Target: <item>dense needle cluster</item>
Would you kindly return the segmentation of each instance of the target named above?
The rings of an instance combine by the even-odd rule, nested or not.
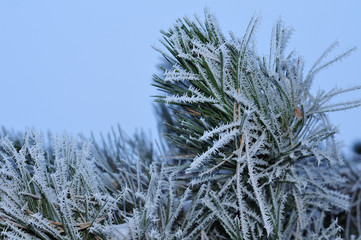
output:
[[[351,239],[352,234],[361,234],[361,222],[354,223],[359,217],[359,174],[345,165],[334,138],[337,129],[329,123],[326,113],[361,106],[361,100],[331,104],[330,99],[341,94],[361,88],[341,89],[336,88],[328,92],[319,91],[315,96],[310,93],[312,82],[319,71],[351,53],[352,49],[329,61],[324,60],[337,44],[332,44],[316,62],[307,74],[303,73],[303,60],[293,52],[286,53],[286,45],[293,31],[278,21],[273,29],[269,54],[263,57],[257,53],[253,35],[258,24],[258,18],[252,19],[242,39],[230,34],[229,38],[223,35],[215,18],[206,10],[204,25],[198,18],[194,21],[185,18],[176,22],[167,32],[163,32],[162,49],[157,49],[165,59],[162,76],[154,76],[154,85],[163,93],[157,97],[159,119],[166,123],[160,127],[166,138],[156,155],[149,140],[139,133],[131,140],[115,129],[99,146],[95,140],[75,139],[64,136],[54,137],[48,146],[44,146],[42,136],[35,132],[29,132],[22,138],[11,136],[1,138],[0,173],[0,229],[2,237],[8,239],[216,239]]]
[[[212,189],[206,192],[201,202],[202,216],[212,216],[210,220],[197,223],[214,237],[214,232],[220,232],[233,239],[319,239],[320,235],[330,234],[327,239],[335,239],[339,229],[335,219],[330,219],[329,225],[325,225],[324,217],[331,211],[344,210],[348,208],[348,197],[338,191],[345,182],[337,170],[343,161],[339,153],[333,135],[338,131],[329,123],[326,113],[360,106],[360,101],[330,104],[329,100],[334,96],[360,88],[342,89],[334,89],[329,92],[320,92],[314,97],[309,91],[317,72],[348,55],[352,49],[329,61],[323,62],[327,55],[336,47],[337,43],[332,44],[312,67],[305,77],[303,73],[303,60],[293,52],[286,54],[286,45],[292,32],[279,21],[273,29],[269,55],[261,56],[257,54],[253,37],[259,19],[252,19],[243,38],[239,39],[233,35],[228,39],[222,34],[214,17],[206,11],[206,20],[204,25],[187,19],[179,20],[168,32],[164,32],[163,44],[169,52],[160,51],[172,67],[164,68],[164,77],[155,76],[155,85],[166,94],[158,97],[158,101],[170,104],[174,124],[169,124],[168,137],[185,155],[181,164],[185,168],[184,173],[193,191],[199,191],[204,186],[208,186]]]

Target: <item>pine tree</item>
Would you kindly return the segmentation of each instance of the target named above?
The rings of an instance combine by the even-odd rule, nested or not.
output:
[[[74,138],[66,135],[51,137],[49,143],[44,144],[42,135],[35,131],[29,131],[22,135],[4,131],[0,140],[0,235],[2,239],[155,239],[245,239],[351,239],[360,232],[359,175],[354,172],[354,166],[345,165],[334,138],[337,129],[328,121],[327,113],[361,106],[361,100],[331,104],[332,97],[361,88],[340,89],[336,88],[328,92],[320,91],[314,96],[310,91],[313,80],[319,71],[349,55],[354,48],[326,62],[326,57],[338,44],[332,44],[316,62],[304,77],[304,60],[293,52],[285,53],[292,31],[279,20],[273,28],[269,56],[262,56],[257,53],[254,38],[259,19],[253,17],[242,39],[230,34],[229,39],[222,33],[214,16],[206,10],[204,24],[198,17],[193,21],[187,18],[180,19],[167,31],[162,31],[164,50],[156,49],[164,56],[163,76],[154,75],[154,84],[162,93],[156,97],[158,118],[165,123],[159,126],[164,135],[157,152],[146,135],[140,132],[129,139],[120,129],[114,129],[98,144],[96,139]]]
[[[182,155],[177,158],[184,170],[182,178],[187,180],[192,190],[198,192],[206,188],[211,189],[202,195],[200,207],[203,221],[199,221],[196,228],[203,230],[196,235],[183,235],[192,238],[202,233],[212,236],[217,232],[231,239],[336,239],[340,231],[336,219],[332,219],[328,225],[324,225],[324,216],[333,209],[346,210],[348,207],[348,196],[338,192],[345,182],[337,170],[343,162],[334,139],[337,129],[330,124],[326,113],[343,110],[359,106],[361,102],[357,101],[330,104],[329,100],[340,94],[359,89],[360,87],[348,89],[334,89],[327,93],[322,91],[313,96],[310,91],[313,80],[320,70],[347,56],[356,49],[351,49],[331,60],[324,62],[325,58],[338,44],[333,44],[326,50],[312,67],[306,76],[303,75],[303,60],[293,52],[286,54],[286,45],[293,31],[279,20],[273,30],[269,56],[261,56],[257,54],[254,39],[254,33],[259,21],[256,17],[252,19],[244,36],[240,39],[231,34],[229,40],[223,35],[215,18],[206,10],[204,24],[197,18],[195,22],[188,19],[179,20],[167,32],[163,32],[163,44],[168,52],[157,49],[172,67],[168,69],[164,68],[164,76],[154,76],[155,86],[166,94],[157,96],[157,101],[170,105],[169,112],[175,124],[168,124],[167,137]]]

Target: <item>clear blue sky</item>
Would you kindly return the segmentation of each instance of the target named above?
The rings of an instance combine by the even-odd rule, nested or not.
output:
[[[303,56],[306,61],[306,70],[333,41],[338,40],[341,44],[338,53],[354,46],[359,47],[358,51],[342,62],[335,65],[318,75],[313,87],[315,91],[320,88],[330,89],[334,86],[345,87],[361,84],[361,1],[233,1],[160,0],[146,1],[120,1],[64,0],[60,1],[14,0],[1,0],[0,5],[0,84],[1,112],[0,125],[10,129],[22,131],[27,128],[36,128],[44,131],[76,133],[105,132],[118,123],[129,134],[140,128],[152,133],[154,138],[157,134],[155,120],[151,105],[152,100],[149,96],[157,92],[150,86],[152,74],[157,72],[156,66],[160,61],[160,56],[150,46],[158,45],[159,29],[167,29],[177,18],[196,14],[202,17],[204,7],[208,7],[217,17],[224,32],[231,30],[238,35],[242,35],[250,18],[255,14],[262,16],[262,23],[258,29],[257,38],[260,53],[267,53],[272,25],[280,16],[287,25],[293,26],[295,32],[289,46]],[[344,112],[331,114],[331,121],[340,128],[339,140],[343,140],[347,148],[355,139],[361,139],[361,108]],[[361,96],[360,92],[349,97],[351,99]]]

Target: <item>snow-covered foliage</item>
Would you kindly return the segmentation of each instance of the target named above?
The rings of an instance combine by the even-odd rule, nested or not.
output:
[[[205,234],[212,238],[207,232],[216,230],[228,238],[237,239],[336,239],[341,231],[335,218],[327,222],[322,220],[325,215],[335,208],[340,211],[348,209],[349,197],[339,191],[346,182],[337,169],[344,163],[334,139],[337,129],[329,123],[326,113],[361,106],[361,100],[330,104],[330,100],[337,95],[361,88],[341,89],[336,88],[328,92],[319,91],[314,97],[310,89],[315,76],[320,70],[349,55],[354,49],[349,50],[335,58],[325,62],[325,58],[335,47],[337,43],[330,46],[304,77],[303,60],[293,52],[286,54],[286,45],[293,31],[283,26],[280,20],[273,29],[269,56],[262,56],[257,53],[254,41],[254,33],[258,23],[258,18],[252,19],[243,38],[239,39],[233,35],[228,40],[222,33],[215,18],[206,10],[204,26],[199,19],[195,22],[188,19],[180,20],[164,34],[162,42],[168,51],[157,48],[172,67],[164,69],[164,77],[154,76],[154,85],[166,94],[157,97],[159,102],[170,104],[174,124],[169,124],[168,137],[184,156],[176,158],[183,161],[185,178],[191,182],[189,186],[194,192],[211,183],[211,189],[201,199],[202,204],[207,210],[202,211],[202,218],[208,216],[213,220],[201,224]]]
[[[0,226],[2,239],[95,239],[96,236],[103,237],[112,236],[105,231],[107,226],[114,222],[114,211],[117,207],[116,203],[123,197],[124,193],[109,194],[100,179],[99,174],[94,164],[94,159],[91,154],[91,146],[86,143],[80,145],[72,138],[65,136],[57,136],[53,138],[53,144],[50,151],[45,150],[41,135],[35,132],[27,132],[21,147],[15,147],[14,143],[6,137],[1,139],[0,176]]]
[[[168,52],[159,49],[167,62],[163,76],[154,76],[154,85],[165,94],[156,98],[163,104],[158,109],[159,117],[167,123],[161,127],[167,138],[167,142],[162,142],[157,157],[150,139],[143,134],[137,134],[131,139],[123,135],[120,129],[114,130],[98,144],[96,136],[89,140],[57,135],[44,145],[42,135],[33,131],[15,136],[5,131],[0,141],[0,239],[113,239],[142,240],[240,239],[244,240],[267,239],[352,239],[361,234],[360,175],[355,168],[345,166],[334,137],[337,129],[329,123],[326,113],[361,106],[361,100],[330,104],[332,97],[360,88],[334,89],[329,92],[319,91],[314,97],[310,91],[313,79],[319,71],[351,53],[353,48],[328,62],[324,60],[337,44],[330,46],[304,77],[303,60],[293,52],[286,54],[286,45],[292,32],[279,21],[273,30],[269,56],[262,56],[257,53],[253,35],[258,24],[258,18],[252,19],[243,38],[239,39],[232,34],[229,39],[223,35],[214,17],[206,10],[204,25],[197,17],[195,22],[188,19],[180,20],[164,34],[162,42]]]
[[[339,170],[340,174],[346,179],[346,186],[340,190],[350,197],[349,209],[346,211],[334,211],[331,213],[332,217],[338,218],[339,225],[343,228],[344,232],[345,239],[361,239],[361,174],[360,155],[353,157],[355,158],[351,158],[346,161],[346,166],[345,166]]]

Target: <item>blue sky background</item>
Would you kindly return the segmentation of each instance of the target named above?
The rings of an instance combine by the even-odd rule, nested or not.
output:
[[[341,53],[354,45],[360,49],[342,62],[334,65],[318,75],[313,87],[316,92],[319,88],[328,90],[335,86],[348,87],[361,83],[361,1],[241,1],[209,1],[186,0],[120,1],[64,0],[60,1],[14,0],[1,0],[0,5],[0,84],[1,113],[0,125],[18,131],[33,128],[55,132],[82,133],[88,136],[91,130],[95,133],[106,132],[118,123],[129,134],[141,128],[156,137],[157,132],[151,97],[157,91],[150,85],[152,74],[157,72],[157,65],[160,61],[160,55],[152,49],[151,45],[159,46],[160,29],[167,29],[178,17],[198,15],[202,18],[204,7],[208,7],[217,17],[224,32],[232,31],[240,36],[244,31],[251,17],[255,14],[262,16],[262,22],[258,29],[257,38],[260,53],[267,54],[272,26],[279,17],[287,24],[296,29],[289,45],[290,50],[295,49],[306,61],[306,72],[320,55],[333,41],[338,40],[341,44],[335,53]],[[332,114],[331,121],[340,128],[339,140],[343,140],[347,149],[357,139],[361,139],[361,108]],[[340,100],[351,100],[361,96],[360,91]]]

